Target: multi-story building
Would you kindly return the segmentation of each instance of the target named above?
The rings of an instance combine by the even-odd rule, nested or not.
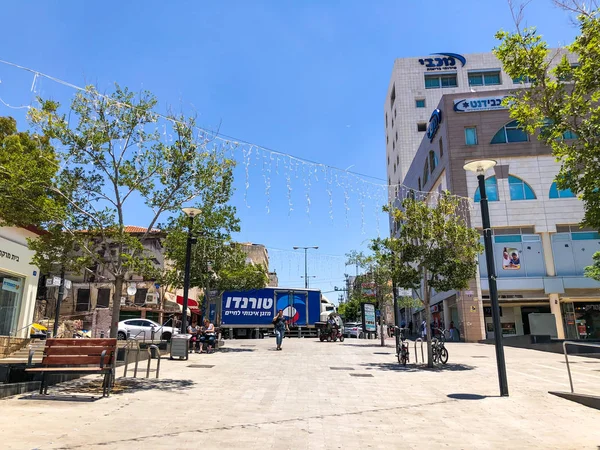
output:
[[[437,53],[428,56],[401,58],[395,60],[384,104],[384,118],[386,141],[386,161],[388,184],[393,187],[402,183],[407,173],[416,152],[427,131],[432,111],[439,102],[442,95],[458,93],[476,93],[484,91],[495,91],[527,86],[526,80],[512,79],[502,70],[500,61],[491,53],[482,53],[462,55],[451,53]]]
[[[486,174],[486,187],[489,203],[503,334],[507,336],[547,333],[559,338],[600,338],[600,283],[584,277],[584,267],[591,264],[593,254],[600,250],[600,235],[594,230],[579,228],[584,212],[582,202],[571,192],[558,189],[554,180],[561,167],[545,144],[519,129],[501,102],[508,90],[493,92],[476,92],[443,95],[439,103],[432,105],[436,119],[430,126],[427,136],[423,138],[409,167],[399,197],[411,195],[410,190],[423,191],[421,197],[434,201],[439,192],[446,190],[465,199],[463,212],[470,226],[482,230],[477,180],[475,175],[462,169],[466,162],[482,159],[494,159],[498,164]],[[479,257],[479,277],[471,281],[469,288],[463,291],[434,293],[431,306],[434,318],[448,326],[452,320],[465,340],[476,341],[493,335],[485,255]],[[419,324],[422,313],[417,313],[413,320]],[[565,140],[576,137],[565,134]]]

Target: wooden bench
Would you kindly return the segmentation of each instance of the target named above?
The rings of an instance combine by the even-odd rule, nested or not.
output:
[[[27,372],[42,373],[42,379],[40,389],[40,394],[47,394],[48,384],[48,375],[55,374],[104,374],[103,389],[103,397],[108,396],[114,379],[114,374],[117,352],[117,339],[65,339],[55,338],[47,339],[41,366],[32,367],[33,349],[30,352]]]

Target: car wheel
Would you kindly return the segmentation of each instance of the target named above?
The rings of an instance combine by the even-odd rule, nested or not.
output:
[[[169,342],[170,341],[172,336],[170,332],[166,332],[162,334],[161,339],[162,340]]]
[[[126,333],[121,331],[119,331],[117,337],[118,340],[126,340],[127,338]]]

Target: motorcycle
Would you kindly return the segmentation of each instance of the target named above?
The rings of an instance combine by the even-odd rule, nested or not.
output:
[[[328,322],[317,322],[315,325],[319,332],[319,338],[321,342],[327,341],[329,342],[333,341],[334,342],[338,341],[342,342],[344,341],[343,328],[343,324],[340,316],[336,313],[331,313],[327,321]]]

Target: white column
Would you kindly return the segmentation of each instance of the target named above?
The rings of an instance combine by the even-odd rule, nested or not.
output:
[[[555,265],[554,264],[550,233],[546,232],[542,232],[540,233],[542,244],[543,252],[546,271],[547,276],[552,277],[556,275]]]
[[[442,303],[443,305],[443,316],[444,326],[447,330],[448,329],[450,328],[451,316],[449,308],[449,304],[448,299],[444,299]]]
[[[557,337],[560,339],[564,339],[565,337],[562,315],[559,298],[559,294],[549,294],[549,298],[551,313],[554,314],[555,320],[556,321]]]

